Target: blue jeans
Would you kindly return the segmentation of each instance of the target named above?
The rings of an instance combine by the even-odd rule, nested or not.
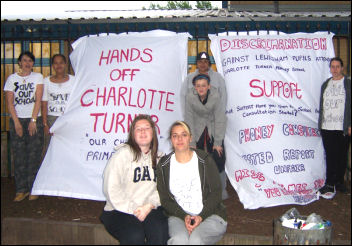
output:
[[[162,207],[158,207],[157,209],[152,209],[151,211],[143,222],[139,221],[134,215],[124,213],[116,210],[110,211],[103,211],[100,219],[104,225],[107,231],[123,245],[166,245],[169,237],[168,232],[168,226],[167,217],[163,213]]]

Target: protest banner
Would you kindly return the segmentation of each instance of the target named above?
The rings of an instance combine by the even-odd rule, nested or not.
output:
[[[307,204],[318,199],[316,192],[325,183],[325,162],[324,151],[318,125],[319,101],[321,84],[330,76],[329,67],[329,61],[334,55],[334,49],[332,40],[333,34],[324,32],[287,34],[283,33],[259,33],[255,32],[254,35],[226,33],[215,35],[209,35],[211,42],[211,49],[216,63],[217,69],[225,78],[228,95],[228,100],[226,110],[228,121],[225,139],[226,157],[226,172],[229,179],[245,208],[252,209],[288,204]]]
[[[176,120],[182,119],[179,96],[181,84],[187,74],[187,45],[189,34],[157,30],[143,33],[113,34],[103,34],[82,37],[72,44],[73,51],[70,55],[71,64],[75,72],[75,82],[64,114],[60,116],[50,130],[53,134],[49,147],[33,186],[32,194],[60,196],[97,200],[105,200],[102,189],[102,174],[108,160],[114,152],[114,147],[127,141],[130,124],[137,114],[149,114],[156,123],[160,150],[166,153],[170,152],[170,145],[168,139],[168,131],[171,124]]]

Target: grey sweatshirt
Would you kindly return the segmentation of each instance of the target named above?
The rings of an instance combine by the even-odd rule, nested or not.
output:
[[[133,160],[133,153],[128,144],[122,144],[114,148],[117,150],[110,159],[104,171],[103,178],[103,191],[106,198],[106,204],[103,210],[108,211],[117,210],[128,214],[132,214],[139,207],[149,203],[153,205],[157,208],[160,204],[159,195],[156,186],[155,172],[152,168],[152,166],[150,150],[148,154],[142,154],[141,158],[137,162]],[[161,156],[160,152],[157,156]]]
[[[225,135],[226,128],[227,118],[225,114],[225,107],[216,88],[210,87],[210,92],[208,96],[207,102],[204,106],[199,99],[197,92],[194,88],[190,89],[186,96],[185,115],[185,119],[186,123],[190,126],[192,135],[192,140],[191,145],[195,146],[206,126],[208,129],[208,133],[210,137],[214,137],[214,146],[221,146],[223,140]]]

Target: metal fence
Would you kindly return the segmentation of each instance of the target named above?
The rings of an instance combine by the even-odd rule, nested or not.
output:
[[[139,24],[137,19],[126,23],[100,23],[96,20],[97,23],[76,24],[71,20],[58,20],[56,25],[46,24],[43,22],[36,24],[19,21],[18,23],[7,24],[2,22],[1,49],[1,117],[2,153],[2,170],[4,165],[7,167],[9,177],[13,171],[11,167],[11,160],[9,132],[9,116],[7,109],[3,88],[7,77],[11,74],[20,70],[17,64],[17,59],[22,51],[32,51],[36,59],[33,71],[42,73],[44,77],[52,75],[51,58],[54,54],[60,53],[68,57],[72,50],[71,44],[79,37],[89,35],[99,35],[99,33],[107,33],[138,32],[156,29],[161,29],[178,32],[188,32],[194,37],[188,41],[188,56],[189,72],[195,71],[196,66],[196,55],[201,51],[206,51],[211,55],[212,69],[217,70],[210,49],[210,41],[208,37],[209,33],[217,34],[223,32],[246,32],[255,31],[266,30],[269,34],[269,30],[281,31],[286,33],[326,31],[335,33],[334,40],[335,55],[341,57],[345,65],[345,73],[350,75],[351,67],[350,47],[351,43],[350,26],[350,20],[342,22],[341,21],[319,22],[313,21],[307,22],[303,21],[249,22],[222,22],[220,21],[211,23],[203,22],[176,22],[162,23],[156,22]],[[71,75],[73,72],[69,58],[67,70]],[[6,139],[6,150],[3,152],[3,139]]]
[[[345,72],[350,76],[350,45],[351,41],[350,28],[350,22],[292,22],[288,21],[284,22],[239,22],[235,23],[223,22],[214,22],[210,24],[205,22],[161,23],[143,23],[133,22],[121,24],[103,23],[83,23],[74,24],[72,20],[66,21],[57,21],[62,24],[33,24],[33,22],[28,22],[20,21],[19,24],[2,22],[1,51],[1,132],[7,132],[9,124],[9,116],[7,111],[3,88],[6,80],[9,75],[20,70],[17,64],[17,58],[22,51],[32,51],[35,57],[34,71],[42,73],[44,77],[52,75],[51,60],[52,55],[57,53],[64,54],[67,58],[72,50],[71,44],[79,37],[89,35],[99,35],[99,33],[118,33],[125,32],[146,31],[156,29],[161,29],[179,32],[189,32],[193,37],[188,44],[188,56],[189,72],[195,71],[196,57],[197,53],[201,51],[206,51],[211,54],[212,68],[216,71],[216,67],[210,49],[210,41],[208,37],[209,33],[217,34],[221,32],[236,32],[234,33],[255,31],[266,30],[269,34],[269,30],[282,31],[288,33],[300,32],[331,31],[335,33],[334,40],[335,55],[341,57],[345,65]],[[73,72],[69,58],[68,63],[67,71],[72,74]]]

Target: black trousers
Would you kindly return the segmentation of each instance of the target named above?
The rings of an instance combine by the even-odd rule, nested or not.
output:
[[[223,148],[223,152],[222,156],[219,156],[218,152],[213,150],[214,140],[214,139],[212,136],[211,138],[209,137],[207,127],[206,127],[203,132],[196,144],[197,149],[201,149],[206,151],[207,153],[211,153],[211,155],[215,162],[217,166],[219,173],[223,172],[225,167],[226,156],[225,151],[224,145],[224,141],[222,141],[222,143],[221,147]]]
[[[110,211],[104,211],[100,217],[100,219],[109,233],[120,242],[121,245],[166,245],[169,238],[168,231],[168,222],[167,218],[163,213],[162,207],[158,207],[157,209],[152,209],[151,211],[143,222],[139,221],[134,215],[124,213],[116,210]]]
[[[326,156],[326,184],[331,185],[344,184],[344,179],[347,163],[348,150],[350,139],[349,135],[344,136],[342,131],[321,130],[322,138]]]

